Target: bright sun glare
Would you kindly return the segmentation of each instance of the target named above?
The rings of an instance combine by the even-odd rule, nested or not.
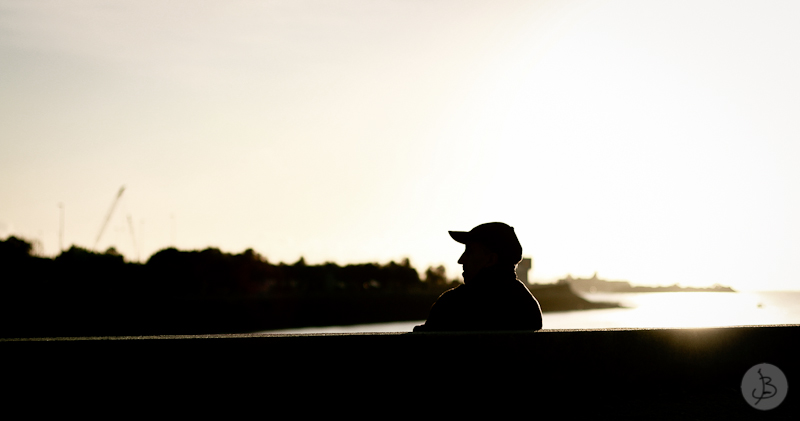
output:
[[[728,293],[688,292],[668,292],[664,293],[643,294],[636,297],[637,305],[637,316],[631,327],[682,328],[697,328],[742,325],[752,325],[760,323],[765,316],[764,311],[760,307],[755,295]]]

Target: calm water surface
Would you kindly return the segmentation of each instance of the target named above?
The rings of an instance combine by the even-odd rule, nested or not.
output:
[[[728,293],[706,292],[634,293],[608,293],[582,294],[587,300],[617,302],[626,308],[605,309],[548,313],[543,314],[544,329],[573,329],[663,327],[711,327],[764,324],[800,324],[800,291],[769,291]],[[424,323],[424,319],[418,321],[372,324],[349,326],[317,327],[271,331],[262,333],[345,333],[368,332],[410,332],[414,326]]]

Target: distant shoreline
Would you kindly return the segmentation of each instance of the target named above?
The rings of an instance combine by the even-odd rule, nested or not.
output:
[[[351,264],[342,266],[332,263],[308,266],[302,258],[292,264],[274,263],[250,249],[235,255],[212,248],[196,251],[181,251],[172,248],[159,251],[144,264],[127,262],[112,248],[101,254],[74,246],[52,259],[33,256],[31,243],[14,237],[0,242],[0,264],[17,279],[0,284],[0,318],[7,322],[0,325],[0,337],[87,336],[244,333],[264,330],[313,326],[363,324],[427,319],[431,307],[442,292],[459,284],[446,278],[444,267],[430,267],[421,274],[405,258],[402,262]],[[544,312],[619,307],[614,303],[595,303],[578,296],[566,285],[552,285],[545,287],[531,287]]]
[[[609,281],[598,278],[597,272],[590,278],[573,278],[569,275],[565,278],[557,281],[557,284],[569,285],[573,291],[583,293],[637,293],[660,292],[736,292],[732,287],[716,284],[710,287],[699,287],[679,286],[677,283],[669,286],[636,286],[632,285],[627,281]]]
[[[614,292],[625,293],[652,292],[738,292],[730,287],[723,286],[717,287],[709,287],[705,288],[693,287],[667,286],[658,286],[654,287],[642,286],[633,286],[627,290],[620,290]]]
[[[0,312],[5,320],[15,320],[0,329],[0,337],[112,336],[127,335],[204,334],[242,333],[316,326],[332,326],[426,320],[430,308],[439,296],[438,292],[395,293],[379,291],[365,291],[360,293],[326,294],[286,294],[275,296],[244,296],[177,298],[139,297],[19,297],[15,300],[0,299]],[[543,312],[572,311],[621,307],[616,303],[599,303],[584,299],[564,285],[534,286],[529,288],[539,302]]]

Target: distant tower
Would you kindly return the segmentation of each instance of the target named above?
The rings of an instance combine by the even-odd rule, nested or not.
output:
[[[528,284],[528,273],[532,268],[532,258],[523,258],[517,265],[516,270],[517,278],[525,284]]]

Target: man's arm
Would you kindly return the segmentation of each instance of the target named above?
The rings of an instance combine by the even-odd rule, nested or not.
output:
[[[454,324],[453,318],[457,317],[453,298],[458,294],[454,294],[455,288],[443,292],[431,307],[428,317],[425,324],[414,327],[413,332],[440,331],[453,330],[449,327]]]

